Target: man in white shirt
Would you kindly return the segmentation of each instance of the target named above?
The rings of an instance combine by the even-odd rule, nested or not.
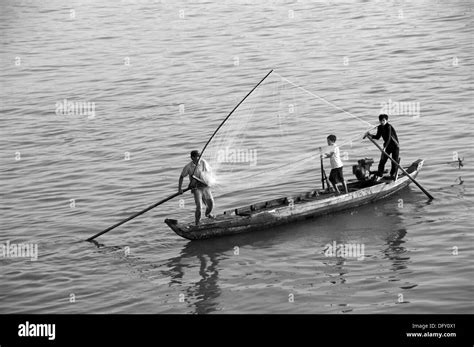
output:
[[[329,135],[327,138],[327,142],[329,147],[328,152],[324,154],[324,158],[330,158],[331,170],[329,180],[332,184],[337,193],[340,194],[340,192],[337,186],[337,183],[342,183],[345,189],[345,192],[348,193],[348,188],[343,176],[343,164],[340,158],[340,153],[339,148],[336,144],[337,139],[335,135]]]
[[[200,155],[198,150],[193,150],[191,153],[191,161],[183,169],[179,179],[178,193],[182,194],[182,184],[185,176],[189,176],[191,192],[193,193],[196,206],[195,217],[195,222],[197,226],[200,222],[201,216],[202,202],[206,207],[205,216],[209,218],[215,218],[211,213],[214,205],[214,200],[209,186],[207,180],[208,175],[211,173],[211,169],[208,163],[203,158],[199,159]]]

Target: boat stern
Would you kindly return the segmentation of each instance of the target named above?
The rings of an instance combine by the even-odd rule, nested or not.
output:
[[[173,231],[177,232],[178,228],[178,221],[175,219],[168,219],[168,218],[164,221]]]

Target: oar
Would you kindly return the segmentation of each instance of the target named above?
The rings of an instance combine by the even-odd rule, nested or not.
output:
[[[384,149],[369,136],[365,135],[364,138],[366,137],[384,154],[392,161],[392,163],[396,165],[408,178],[418,186],[429,199],[434,199],[432,195],[427,191],[412,177],[407,173],[405,169],[400,165],[390,156],[386,153]]]
[[[151,205],[143,210],[134,214],[123,220],[111,226],[97,234],[87,239],[86,241],[91,241],[103,234],[127,222],[162,204],[181,194],[178,192],[174,194],[173,194],[162,200],[152,205]],[[184,193],[190,189],[189,187],[181,191]]]

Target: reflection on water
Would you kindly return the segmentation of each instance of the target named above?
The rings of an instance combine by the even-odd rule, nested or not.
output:
[[[195,313],[198,314],[210,313],[218,310],[219,303],[216,299],[220,296],[221,292],[218,284],[219,276],[218,266],[219,260],[223,257],[223,253],[232,249],[232,246],[224,248],[215,248],[204,242],[193,242],[189,241],[183,248],[178,256],[168,260],[164,265],[169,269],[163,272],[171,278],[169,286],[177,286],[185,288],[185,297],[191,304]],[[196,258],[199,262],[199,279],[195,284],[185,281],[185,269],[191,267],[186,264],[190,261],[195,262]],[[195,270],[195,265],[190,268]]]
[[[328,260],[322,261],[325,267],[324,274],[328,278],[326,282],[331,284],[326,293],[326,300],[331,302],[331,307],[338,307],[337,312],[347,313],[355,310],[353,305],[360,306],[360,296],[366,289],[366,285],[370,286],[373,293],[373,304],[383,307],[397,303],[398,293],[419,286],[410,279],[413,271],[410,267],[411,262],[410,253],[406,246],[406,238],[407,232],[406,221],[402,218],[403,214],[386,208],[392,205],[375,206],[369,205],[358,210],[357,219],[343,214],[338,218],[339,222],[352,226],[352,232],[334,235],[334,240],[338,244],[361,242],[365,245],[365,255],[364,260],[357,261],[352,257],[332,257]],[[364,229],[364,224],[366,230],[364,234],[357,232]],[[366,226],[369,219],[371,226]],[[409,303],[405,299],[402,303]],[[376,210],[380,213],[372,213]],[[402,197],[406,195],[404,191]]]
[[[332,278],[329,283],[336,284],[342,284],[346,283],[346,278],[344,277],[347,273],[348,271],[344,268],[345,262],[346,264],[346,259],[342,257],[337,257],[339,258],[336,258],[335,264],[324,262],[325,265],[333,267],[332,268],[333,272],[337,273],[334,277],[331,273],[330,276]]]
[[[406,255],[408,250],[402,245],[406,242],[403,239],[407,232],[406,229],[402,228],[389,234],[386,240],[388,246],[383,252],[386,258],[392,262],[391,266],[391,270],[395,272],[402,270],[407,268],[407,265],[410,258]]]

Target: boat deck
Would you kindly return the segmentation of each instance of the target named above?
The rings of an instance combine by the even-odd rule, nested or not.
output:
[[[313,201],[322,200],[343,195],[345,193],[336,194],[336,192],[319,189],[301,193],[290,197],[284,197],[254,204],[239,208],[224,211],[223,215],[249,216],[261,212],[268,210],[272,210],[273,208],[285,205],[286,206],[292,203],[295,205]],[[348,180],[347,183],[349,193],[355,192],[361,189],[381,184],[391,183],[393,180],[383,178],[378,181],[368,181]]]

